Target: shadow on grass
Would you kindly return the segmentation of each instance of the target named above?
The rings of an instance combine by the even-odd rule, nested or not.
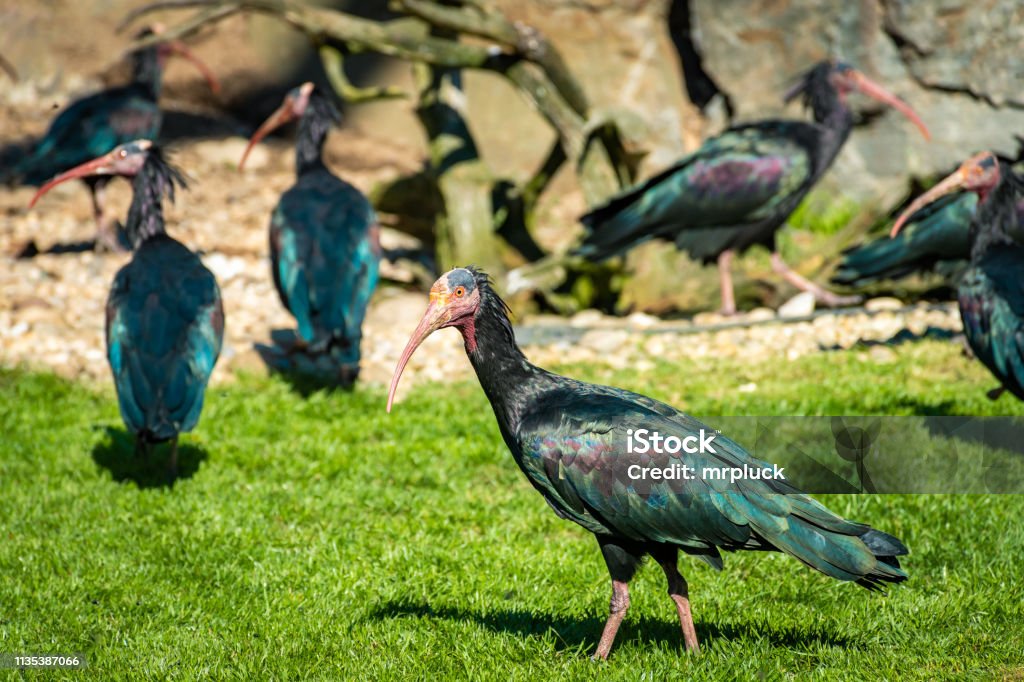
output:
[[[518,636],[541,636],[553,631],[557,638],[556,650],[580,650],[592,653],[601,635],[606,620],[596,617],[574,618],[514,609],[485,613],[449,607],[433,607],[428,604],[391,601],[376,607],[368,617],[380,620],[413,617],[472,622],[495,632],[509,633]],[[860,649],[860,644],[842,635],[824,630],[820,625],[811,625],[806,628],[776,627],[767,630],[755,623],[728,624],[713,624],[697,620],[695,624],[699,640],[704,643],[719,639],[729,640],[748,639],[767,640],[773,647],[804,648],[811,646],[835,646]],[[616,648],[627,642],[665,642],[678,648],[680,655],[686,654],[678,622],[642,616],[625,620],[615,640]]]
[[[963,408],[951,400],[931,401],[924,401],[902,397],[891,400],[891,410],[907,409],[911,416],[926,417],[941,417],[958,416],[962,414]]]
[[[170,468],[171,448],[170,442],[154,445],[148,454],[135,454],[135,437],[123,429],[111,427],[105,427],[107,438],[93,447],[92,458],[100,468],[107,470],[116,482],[132,481],[141,489],[166,487],[171,489],[176,481],[190,478],[196,474],[202,462],[208,458],[206,451],[193,445],[184,444],[179,441],[176,471],[172,473]]]
[[[929,326],[920,333],[915,333],[907,329],[902,329],[886,340],[862,339],[850,348],[845,347],[837,344],[829,346],[822,346],[822,350],[844,352],[848,350],[867,349],[880,346],[897,347],[905,344],[918,342],[927,339],[946,341],[951,342],[958,337],[962,337],[962,333],[943,328],[933,326]]]

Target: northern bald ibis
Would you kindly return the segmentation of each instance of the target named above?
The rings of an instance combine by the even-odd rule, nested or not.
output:
[[[11,176],[22,183],[36,185],[45,183],[55,176],[109,152],[116,146],[139,139],[155,140],[161,128],[162,113],[157,103],[161,92],[164,66],[171,55],[178,55],[193,63],[200,71],[214,92],[219,92],[219,84],[209,69],[181,41],[166,41],[131,53],[133,75],[130,84],[109,89],[78,99],[59,112],[44,135],[29,154],[17,163]],[[96,237],[97,246],[114,250],[121,249],[114,222],[104,215],[104,191],[110,176],[91,176],[83,179],[90,191],[97,230]],[[163,30],[158,26],[142,30],[135,38],[148,37]]]
[[[612,580],[610,614],[594,656],[606,659],[630,602],[628,584],[648,554],[663,568],[688,650],[699,649],[686,582],[677,569],[678,551],[698,557],[719,570],[723,565],[720,550],[763,550],[784,552],[831,577],[855,582],[871,590],[907,579],[896,558],[908,551],[896,537],[838,516],[776,476],[771,465],[753,458],[739,445],[690,416],[656,400],[621,389],[585,383],[540,369],[527,359],[517,345],[506,307],[485,273],[472,267],[454,269],[437,280],[430,291],[429,305],[400,358],[390,386],[387,407],[390,411],[401,374],[415,350],[426,337],[440,328],[455,327],[461,332],[466,352],[496,416],[501,433],[518,466],[559,517],[572,521],[595,534]],[[640,428],[660,434],[665,444],[660,450],[630,446]],[[763,472],[734,482],[715,473],[735,470]],[[653,474],[686,466],[694,475],[669,479]],[[670,436],[683,446],[668,444]]]
[[[913,214],[951,192],[963,190],[977,194],[978,205],[969,229],[970,249],[970,265],[958,284],[958,301],[966,338],[975,355],[1000,382],[1000,386],[988,393],[990,397],[996,398],[1006,389],[1024,401],[1024,254],[1024,180],[1013,172],[1010,162],[990,152],[981,152],[964,162],[959,169],[914,201],[895,223],[890,234],[898,236]]]
[[[891,106],[909,118],[928,139],[928,129],[908,105],[844,62],[824,61],[811,68],[785,97],[786,102],[800,95],[815,117],[814,123],[792,120],[769,120],[736,126],[706,141],[698,150],[646,181],[618,195],[580,218],[589,231],[576,254],[599,261],[625,252],[654,237],[667,240],[705,264],[718,261],[723,314],[734,314],[736,307],[730,268],[734,255],[758,244],[770,249],[773,270],[798,289],[811,292],[819,302],[832,306],[854,303],[858,298],[838,296],[793,271],[783,260],[776,247],[776,233],[832,163],[853,128],[853,116],[846,99],[855,90]]]
[[[133,194],[125,229],[134,251],[131,260],[116,273],[106,306],[106,333],[107,355],[114,379],[122,418],[136,439],[136,452],[148,452],[155,443],[171,440],[171,474],[173,479],[176,465],[178,436],[195,428],[202,410],[205,390],[222,346],[224,327],[222,297],[215,277],[191,250],[166,234],[162,206],[163,197],[174,199],[175,185],[186,186],[181,172],[166,161],[160,148],[150,140],[139,140],[119,146],[109,153],[64,173],[61,182],[76,178],[121,176],[132,179]],[[56,181],[39,190],[37,198],[49,190]]]
[[[241,170],[252,147],[273,130],[293,120],[300,121],[296,143],[296,183],[282,195],[271,217],[270,228],[271,271],[282,303],[296,319],[302,349],[312,354],[329,356],[342,384],[353,382],[358,375],[363,322],[370,298],[378,282],[380,256],[379,229],[372,205],[358,189],[331,173],[323,162],[323,145],[331,127],[340,121],[340,114],[331,101],[312,83],[308,82],[289,92],[282,104],[254,133],[239,164]]]

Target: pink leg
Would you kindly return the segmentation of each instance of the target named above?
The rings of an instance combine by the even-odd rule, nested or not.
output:
[[[736,308],[733,283],[731,275],[731,266],[733,259],[735,253],[731,250],[725,250],[718,256],[717,263],[720,280],[720,288],[722,305],[720,313],[728,316],[735,315]]]
[[[863,298],[859,296],[840,296],[808,280],[790,268],[783,260],[779,252],[772,252],[771,260],[773,271],[780,275],[788,282],[802,291],[809,292],[820,302],[832,307],[858,304]]]
[[[115,252],[123,251],[124,249],[119,242],[117,235],[116,222],[106,218],[103,206],[105,190],[105,185],[101,183],[96,185],[90,185],[92,199],[94,219],[96,224],[96,249],[101,250]]]
[[[656,557],[666,576],[668,587],[668,592],[675,604],[680,622],[685,646],[688,652],[699,653],[700,650],[688,597],[688,587],[685,580],[678,571],[674,551],[672,556]]]
[[[613,592],[610,604],[610,614],[607,620],[596,651],[592,658],[596,660],[606,660],[609,654],[618,630],[630,605],[629,591],[627,583],[612,579]]]

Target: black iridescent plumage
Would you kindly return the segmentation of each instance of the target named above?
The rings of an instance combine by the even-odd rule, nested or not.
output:
[[[784,481],[639,480],[629,475],[630,465],[660,469],[682,463],[693,469],[766,466],[724,435],[716,435],[713,453],[631,453],[626,446],[631,431],[642,428],[681,438],[716,432],[686,414],[643,395],[559,376],[532,365],[518,348],[504,305],[483,273],[471,268],[454,270],[440,278],[431,291],[431,304],[400,362],[391,386],[392,397],[402,370],[421,339],[438,327],[455,326],[462,332],[470,360],[495,413],[502,436],[521,470],[559,516],[575,522],[596,535],[613,581],[612,615],[596,655],[605,657],[628,602],[628,583],[648,553],[662,565],[679,611],[688,648],[696,647],[685,582],[675,568],[678,550],[699,557],[716,568],[722,568],[721,550],[780,550],[827,575],[871,588],[906,579],[896,558],[907,550],[892,536],[837,516]]]
[[[162,114],[157,104],[162,84],[162,66],[158,48],[154,46],[132,53],[133,77],[129,84],[99,92],[75,101],[59,113],[33,151],[16,165],[13,172],[14,179],[26,184],[38,185],[61,173],[106,153],[116,146],[138,139],[155,139],[161,126]],[[83,178],[90,190],[97,227],[97,238],[106,246],[116,248],[119,242],[104,217],[102,193],[110,178],[106,176]]]
[[[760,244],[776,253],[776,232],[830,166],[852,129],[853,117],[845,99],[847,89],[870,86],[872,93],[882,93],[890,104],[897,101],[845,64],[825,61],[812,68],[786,99],[802,95],[816,121],[770,120],[734,127],[704,143],[698,150],[656,176],[625,192],[580,218],[589,231],[576,253],[589,259],[600,260],[618,255],[652,238],[670,240],[696,260],[708,263],[718,260],[723,276],[723,309],[728,313],[735,309],[728,272],[730,255]],[[776,257],[775,267],[788,281],[830,303],[846,302],[798,276]]]
[[[215,91],[219,86],[206,68],[179,42],[157,44],[131,52],[132,80],[126,85],[104,90],[77,100],[61,111],[29,154],[17,163],[10,173],[10,179],[25,184],[40,185],[66,171],[107,153],[119,145],[142,139],[155,140],[161,127],[162,113],[157,103],[161,92],[164,63],[170,54],[180,54],[195,63]],[[119,243],[104,215],[102,194],[110,176],[93,176],[82,179],[90,189],[99,240],[106,246],[118,249]],[[145,29],[136,38],[152,37],[153,30]]]
[[[975,355],[993,374],[1004,388],[1024,401],[1024,222],[1021,210],[1024,205],[1024,179],[1014,174],[1010,166],[1004,162],[1000,162],[998,183],[981,199],[971,229],[971,262],[958,287],[958,300],[966,338]]]
[[[116,146],[139,139],[155,139],[160,127],[162,114],[157,104],[162,85],[162,66],[158,48],[154,46],[131,53],[133,75],[130,84],[105,90],[76,100],[58,114],[31,153],[16,165],[15,174],[26,184],[40,184],[65,171],[107,153]],[[102,184],[110,178],[89,178],[95,184]]]
[[[969,228],[975,213],[978,198],[970,192],[945,197],[917,212],[909,220],[906,227],[894,239],[887,236],[847,250],[832,280],[836,284],[853,287],[865,286],[883,280],[900,278],[937,269],[949,272],[962,271],[970,255]]]
[[[166,234],[161,206],[164,195],[173,200],[175,183],[184,186],[183,177],[163,159],[155,145],[142,152],[147,156],[133,182],[133,197],[125,227],[134,250],[131,261],[117,272],[106,304],[106,333],[108,356],[124,421],[143,450],[151,443],[172,440],[196,427],[203,405],[204,393],[222,345],[224,325],[222,299],[215,277],[192,251]]]
[[[270,228],[270,248],[273,279],[283,304],[296,319],[299,337],[308,353],[329,355],[342,383],[347,383],[358,375],[362,326],[370,299],[378,281],[380,251],[376,215],[368,199],[355,187],[332,174],[322,160],[322,149],[330,128],[340,120],[340,114],[331,102],[311,84],[306,84],[290,92],[283,105],[254,136],[253,142],[290,117],[299,117],[299,128],[296,143],[296,183],[283,194],[273,213]]]
[[[916,273],[935,271],[953,281],[958,281],[969,261],[971,248],[970,227],[978,204],[977,195],[972,192],[959,192],[941,198],[915,212],[907,218],[905,225],[895,237],[886,236],[847,250],[832,279],[833,283],[853,287],[867,286],[882,280],[898,279]],[[1016,158],[1011,164],[1015,173],[1024,172],[1024,139],[1020,139]],[[1021,230],[1024,234],[1024,199],[1017,204]]]

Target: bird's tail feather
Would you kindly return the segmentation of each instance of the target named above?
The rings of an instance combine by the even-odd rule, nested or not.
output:
[[[895,537],[862,524],[849,521],[831,512],[811,498],[800,496],[787,496],[793,508],[786,520],[785,528],[780,532],[774,524],[761,524],[756,517],[751,519],[753,528],[776,548],[793,556],[809,566],[833,578],[855,582],[869,589],[880,589],[883,583],[897,583],[906,580],[907,576],[901,569],[897,557],[908,553],[907,548]]]
[[[58,159],[52,144],[45,139],[38,144],[36,148],[28,152],[20,159],[14,162],[2,177],[6,185],[28,185],[35,186],[40,185],[76,164],[63,163]]]
[[[652,212],[653,204],[641,200],[651,187],[663,179],[663,173],[648,180],[615,196],[605,203],[581,217],[579,221],[588,228],[588,234],[572,254],[596,261],[604,260],[623,253],[653,236],[659,226],[661,218],[656,211]]]
[[[359,372],[360,355],[358,339],[350,339],[342,333],[336,331],[331,333],[319,335],[303,349],[288,356],[290,366],[283,369],[314,377],[327,383],[341,385],[349,385],[357,379]]]
[[[867,284],[880,279],[894,279],[907,275],[915,269],[915,255],[910,251],[906,239],[883,237],[872,242],[845,251],[842,261],[832,279],[833,283],[849,286],[857,286]]]

